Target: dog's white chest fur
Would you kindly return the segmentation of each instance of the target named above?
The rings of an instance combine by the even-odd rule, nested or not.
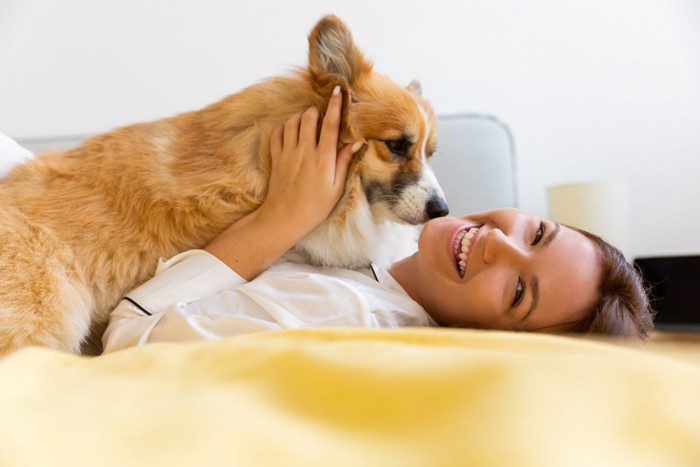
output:
[[[347,215],[342,223],[332,217],[320,225],[304,238],[295,248],[295,252],[302,255],[306,261],[323,266],[342,266],[353,269],[366,267],[370,262],[385,267],[415,251],[417,238],[420,227],[411,225],[400,224],[390,221],[377,221],[377,216],[372,211],[369,204],[365,201],[356,206],[353,212]]]

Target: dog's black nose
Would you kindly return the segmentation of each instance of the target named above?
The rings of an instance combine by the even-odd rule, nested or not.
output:
[[[426,208],[427,217],[430,219],[447,216],[449,212],[449,209],[444,199],[438,196],[433,196],[428,202]]]

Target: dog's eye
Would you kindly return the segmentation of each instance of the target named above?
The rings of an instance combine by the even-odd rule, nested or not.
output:
[[[397,139],[389,140],[385,140],[384,142],[390,151],[395,155],[401,157],[406,157],[408,153],[409,148],[411,144],[409,140],[403,137]]]

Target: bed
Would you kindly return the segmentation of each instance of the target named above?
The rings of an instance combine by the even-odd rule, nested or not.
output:
[[[155,344],[93,358],[70,356],[49,350],[30,348],[0,360],[0,413],[4,414],[0,432],[0,465],[7,466],[219,466],[612,466],[700,466],[700,367],[675,357],[665,356],[658,345],[643,349],[581,339],[533,334],[438,329],[366,330],[314,329],[253,334],[232,339],[191,344]]]
[[[155,344],[96,357],[76,356],[30,347],[0,359],[0,466],[220,466],[632,466],[700,466],[700,340],[694,335],[657,334],[647,345],[537,334],[492,331],[406,328],[394,330],[332,329],[288,330],[242,336],[226,340],[185,344]],[[434,163],[454,213],[516,205],[514,141],[507,127],[492,117],[476,115],[442,116],[439,121],[440,148]],[[74,144],[79,137],[58,141],[21,141],[32,150]]]

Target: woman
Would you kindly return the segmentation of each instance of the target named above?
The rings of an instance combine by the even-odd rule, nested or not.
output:
[[[294,117],[276,130],[271,138],[272,172],[266,199],[258,209],[235,223],[203,249],[185,252],[161,264],[155,277],[130,293],[113,312],[103,341],[106,352],[150,342],[217,338],[263,330],[316,326],[456,326],[511,330],[598,333],[644,338],[652,326],[652,317],[641,280],[619,252],[599,238],[514,209],[504,209],[467,216],[434,219],[424,226],[415,253],[383,270],[373,266],[364,271],[323,268],[292,262],[275,263],[284,253],[328,216],[341,196],[351,156],[350,146],[336,150],[342,98],[334,93],[317,140],[318,109],[312,108]]]

